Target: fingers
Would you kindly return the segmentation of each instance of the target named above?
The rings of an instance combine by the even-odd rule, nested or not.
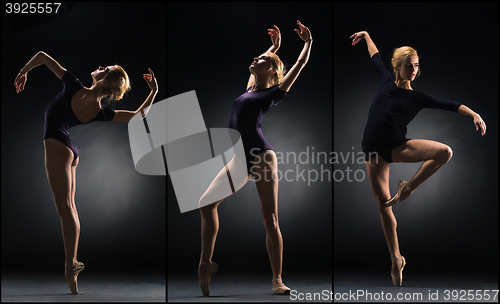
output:
[[[272,36],[279,35],[280,35],[279,28],[278,30],[277,26],[274,27],[277,29],[268,29],[268,34]]]
[[[21,82],[17,79],[16,79],[14,84],[16,89],[16,93],[22,92],[20,91],[24,90],[24,87],[25,83]]]
[[[484,121],[481,121],[476,123],[476,131],[480,130],[481,131],[481,135],[484,136],[486,132],[486,123],[485,125]]]
[[[154,73],[149,67],[148,69],[151,74],[143,74],[143,77],[148,79],[150,82],[154,77]]]

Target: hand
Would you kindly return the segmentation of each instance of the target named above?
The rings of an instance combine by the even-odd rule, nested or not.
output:
[[[281,44],[281,35],[279,29],[276,25],[274,25],[274,29],[268,29],[268,33],[271,37],[272,43],[275,47],[279,48]]]
[[[352,44],[352,46],[356,45],[358,42],[365,38],[366,37],[364,36],[369,34],[365,31],[360,31],[362,32],[358,32],[350,36],[351,39],[353,39]]]
[[[143,76],[151,90],[152,90],[155,92],[157,92],[157,82],[153,72],[150,68],[148,69],[151,74],[143,74]]]
[[[298,20],[297,19],[297,23],[300,29],[301,30],[295,29],[294,30],[299,36],[302,40],[306,42],[307,41],[312,40],[312,38],[310,30],[305,26]]]
[[[21,72],[18,72],[20,73],[16,76],[14,84],[16,88],[16,93],[18,93],[25,89],[24,88],[24,87],[27,80],[27,73],[21,74]]]
[[[485,123],[479,115],[475,115],[477,116],[474,116],[474,123],[476,127],[476,131],[479,131],[477,130],[481,129],[481,135],[484,136],[486,132],[486,125]]]

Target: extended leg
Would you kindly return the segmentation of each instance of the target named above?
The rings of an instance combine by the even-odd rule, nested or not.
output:
[[[66,263],[71,265],[77,262],[76,255],[80,229],[80,224],[74,200],[75,186],[75,177],[73,175],[76,171],[77,160],[75,164],[73,161],[73,154],[71,150],[59,141],[49,138],[44,141],[45,145],[45,164],[47,177],[54,197],[55,205],[61,221],[66,259]]]
[[[281,278],[282,272],[283,250],[283,241],[279,225],[278,216],[278,186],[277,159],[274,151],[268,150],[259,154],[260,158],[260,162],[256,164],[254,168],[256,185],[261,203],[261,209],[263,217],[263,221],[266,231],[266,246],[268,253],[273,274],[273,289],[275,293],[282,294],[289,294],[290,289],[283,284]]]
[[[389,180],[389,171],[390,173],[389,164],[382,157],[376,156],[370,161],[365,162],[367,173],[372,191],[375,197],[378,207],[383,230],[391,257],[400,257],[399,245],[396,231],[397,223],[391,207],[385,207],[384,203],[390,199]],[[376,159],[378,157],[378,164]]]
[[[66,146],[57,140],[49,138],[44,141],[45,149],[45,162],[46,172],[53,195],[57,211],[60,217],[65,251],[66,268],[65,273],[67,282],[70,289],[73,294],[78,293],[76,277],[83,268],[83,264],[77,261],[77,252],[80,229],[80,224],[74,198],[76,189],[76,167],[78,163],[78,158],[74,160],[73,152]]]
[[[397,222],[391,207],[385,207],[384,204],[390,197],[389,184],[389,164],[381,157],[376,156],[369,161],[365,162],[367,173],[372,191],[376,199],[377,203],[383,230],[391,257],[392,263],[391,275],[400,275],[395,281],[393,276],[393,282],[403,278],[401,272],[404,265],[400,252],[396,228],[397,228]],[[394,284],[399,287],[401,283],[398,285]]]

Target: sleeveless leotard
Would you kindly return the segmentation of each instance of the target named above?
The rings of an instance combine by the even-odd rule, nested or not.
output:
[[[241,136],[244,148],[248,172],[253,175],[252,170],[254,158],[260,153],[267,150],[274,150],[272,146],[265,140],[261,128],[262,120],[265,113],[271,108],[283,100],[288,93],[279,89],[279,84],[268,88],[249,92],[250,88],[233,102],[228,119],[228,127],[237,130]]]
[[[67,146],[73,151],[75,160],[78,156],[78,151],[69,134],[69,128],[83,123],[78,120],[71,107],[71,101],[74,94],[83,88],[83,84],[72,73],[67,70],[62,78],[63,86],[62,90],[48,106],[45,112],[44,134],[43,139],[52,138],[61,142]],[[115,111],[107,107],[102,107],[101,111],[90,121],[88,123],[96,121],[111,121],[114,117]]]
[[[453,101],[441,100],[417,91],[402,89],[395,84],[395,80],[385,66],[381,58],[380,52],[372,55],[372,60],[379,78],[379,88],[369,110],[368,120],[364,132],[362,147],[365,156],[365,160],[368,161],[370,152],[376,152],[382,156],[388,163],[392,162],[391,153],[392,149],[407,142],[410,139],[406,138],[407,130],[407,126],[419,112],[424,108],[435,108],[458,112],[458,108],[463,104]]]

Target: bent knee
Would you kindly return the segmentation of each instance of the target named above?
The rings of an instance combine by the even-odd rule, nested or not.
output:
[[[453,154],[453,150],[447,145],[443,145],[443,147],[440,151],[439,154],[439,158],[445,163],[449,161],[452,158]]]
[[[213,210],[217,210],[217,206],[224,200],[219,200],[221,201],[216,202],[203,206],[199,207],[201,215],[205,217],[210,215],[215,211]]]

